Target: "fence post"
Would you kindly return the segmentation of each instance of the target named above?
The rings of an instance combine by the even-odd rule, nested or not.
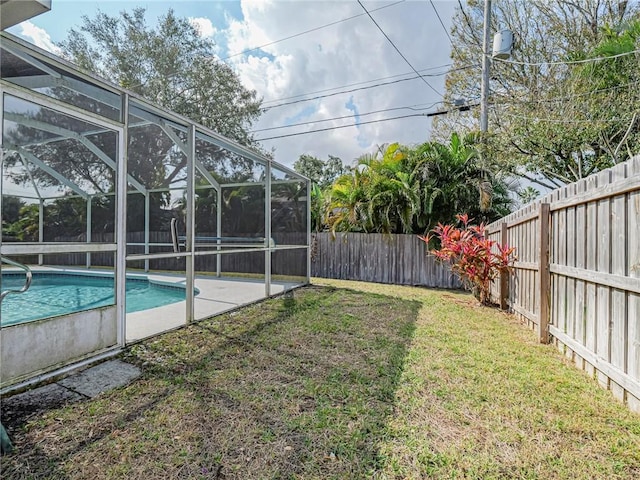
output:
[[[505,311],[508,307],[509,287],[509,278],[510,272],[506,270],[502,270],[500,274],[500,292],[499,294],[500,308]],[[507,223],[501,223],[501,243],[502,247],[506,246],[508,242],[508,227]]]
[[[550,270],[549,266],[550,244],[549,232],[550,222],[550,204],[541,202],[539,214],[539,264],[538,268],[539,280],[539,287],[540,309],[538,317],[538,334],[540,343],[549,343],[548,329],[550,310],[549,296],[550,286]]]

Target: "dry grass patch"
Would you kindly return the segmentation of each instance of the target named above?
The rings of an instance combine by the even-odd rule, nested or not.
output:
[[[105,394],[95,399],[31,416],[23,425],[10,425],[18,452],[3,458],[3,478],[136,479],[193,478],[257,479],[274,478],[363,478],[380,467],[377,447],[386,431],[386,423],[393,410],[394,395],[419,308],[418,302],[328,287],[310,287],[296,292],[294,299],[275,299],[200,323],[132,347],[126,359],[141,366],[145,373],[142,379],[125,388]]]
[[[361,291],[380,292],[406,299],[419,299],[422,305],[413,340],[396,395],[396,410],[388,424],[388,436],[381,442],[379,450],[384,465],[375,478],[397,479],[452,478],[503,479],[640,479],[640,416],[629,412],[593,380],[577,369],[551,346],[538,344],[533,334],[512,317],[499,311],[480,307],[470,295],[350,282],[320,281],[335,286],[348,286]]]
[[[297,290],[294,299],[276,298],[134,346],[125,358],[143,368],[144,376],[129,386],[87,401],[36,413],[9,425],[18,451],[2,459],[2,478],[127,479],[185,478],[200,479],[511,479],[640,479],[640,416],[630,413],[594,381],[568,363],[553,347],[537,344],[534,335],[508,315],[478,306],[472,297],[459,293],[353,282],[323,281],[323,285]]]

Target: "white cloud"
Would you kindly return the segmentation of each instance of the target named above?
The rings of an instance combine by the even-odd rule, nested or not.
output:
[[[264,107],[298,99],[281,99],[311,92],[320,92],[304,98],[335,92],[328,89],[405,73],[412,71],[367,16],[363,15],[319,29],[315,28],[364,13],[356,2],[307,1],[303,2],[250,2],[242,0],[243,21],[230,21],[228,28],[219,33],[225,37],[230,54],[263,45],[262,50],[228,58],[245,85],[257,91],[264,99]],[[356,121],[353,110],[346,107],[350,97],[357,106],[361,122],[418,113],[411,110],[397,110],[371,115],[364,114],[380,110],[435,102],[442,99],[421,81],[417,79],[389,85],[341,94],[267,110],[253,128],[259,129],[281,126],[287,123],[314,122],[308,125],[255,133],[257,139],[331,127],[346,127],[322,132],[264,141],[265,149],[275,148],[275,159],[290,167],[303,152],[326,160],[328,155],[336,155],[349,165],[357,157],[372,150],[377,145],[396,141],[408,144],[421,143],[429,139],[430,119],[418,117],[353,126]],[[405,2],[371,14],[417,70],[449,63],[449,41],[428,2]],[[437,1],[436,5],[445,22],[450,18],[454,3]],[[426,79],[440,92],[444,93],[444,76]],[[381,7],[380,3],[364,2],[370,10]],[[312,29],[317,29],[301,36],[295,34]],[[340,90],[358,88],[353,85]],[[295,37],[284,41],[279,40],[291,36]]]
[[[62,51],[55,45],[47,31],[35,25],[29,21],[26,21],[19,24],[21,30],[20,35],[31,41],[35,45],[48,51],[59,55]]]
[[[238,73],[243,83],[264,98],[264,107],[280,103],[280,99],[318,91],[310,97],[335,92],[334,88],[344,86],[343,90],[358,88],[351,85],[412,71],[355,1],[259,1],[241,0],[239,14],[236,5],[229,9],[226,2],[218,2],[216,8],[225,11],[223,20],[211,10],[213,2],[174,2],[178,14],[181,6],[189,5],[190,22],[197,27],[203,37],[215,39],[217,52],[222,58],[261,45],[261,50],[231,57],[227,60]],[[326,159],[329,154],[338,156],[348,163],[379,144],[396,141],[409,144],[423,142],[429,139],[430,120],[422,116],[376,123],[363,124],[368,121],[417,113],[409,109],[366,115],[374,111],[436,102],[441,99],[419,79],[361,90],[271,109],[263,114],[254,128],[272,128],[294,122],[314,122],[310,125],[260,132],[255,137],[262,138],[330,127],[347,126],[340,129],[265,141],[263,145],[268,150],[276,148],[276,160],[291,166],[300,154],[307,153]],[[429,2],[381,2],[366,0],[363,4],[401,51],[418,70],[449,63],[449,41]],[[55,51],[55,47],[46,31],[26,21],[22,26],[22,35],[41,47]],[[433,0],[444,22],[448,25],[457,2],[446,0]],[[345,106],[351,97],[359,110],[361,126],[355,126],[354,112]],[[444,76],[426,79],[444,93]]]
[[[193,17],[189,17],[189,21],[199,32],[201,37],[205,38],[212,37],[216,34],[217,30],[213,25],[210,19],[205,17],[199,17],[195,18]]]

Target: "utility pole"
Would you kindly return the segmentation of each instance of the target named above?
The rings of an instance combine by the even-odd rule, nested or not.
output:
[[[489,51],[491,15],[491,0],[485,0],[484,9],[483,51],[481,89],[481,94],[480,131],[485,134],[488,130],[488,100],[489,92],[490,64]]]

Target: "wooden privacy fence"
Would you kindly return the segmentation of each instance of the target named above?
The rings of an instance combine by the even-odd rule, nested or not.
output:
[[[451,272],[449,268],[436,261],[435,257],[428,255],[425,243],[415,235],[396,235],[353,233],[338,233],[334,239],[329,232],[315,233],[312,242],[312,276],[337,279],[352,280],[402,285],[413,285],[440,288],[461,288],[460,282]]]
[[[633,410],[640,413],[640,156],[630,161],[554,191],[536,202],[490,225],[488,231],[491,239],[516,247],[517,260],[513,274],[505,275],[492,285],[492,298],[519,316],[537,331],[541,342],[551,341],[580,367],[585,370]]]
[[[275,250],[272,257],[271,274],[282,275],[307,277],[307,252],[305,246],[308,238],[306,232],[281,233],[276,231],[272,237],[277,245],[300,245],[300,249]],[[221,259],[221,272],[226,273],[243,273],[264,275],[265,267],[264,252],[247,252],[231,254],[222,254]],[[47,254],[43,262],[47,265],[84,266],[87,261],[87,253]],[[165,253],[173,250],[171,235],[169,231],[150,231],[149,236],[149,253]],[[185,258],[164,258],[151,260],[150,264],[151,270],[183,271],[185,267]],[[127,254],[144,254],[144,232],[127,232],[127,239],[129,243]],[[196,272],[217,272],[217,256],[213,255],[196,256]],[[95,267],[114,267],[115,254],[111,253],[92,253],[91,258],[91,265]],[[114,241],[114,233],[93,233],[91,239],[97,243]],[[86,241],[86,235],[82,234],[74,237],[55,237],[54,242],[75,242],[82,243]],[[128,261],[127,268],[144,268],[144,261]],[[37,264],[37,256],[19,258],[23,263]],[[203,237],[214,237],[216,233],[200,232]],[[215,250],[215,244],[211,244],[208,249]]]

